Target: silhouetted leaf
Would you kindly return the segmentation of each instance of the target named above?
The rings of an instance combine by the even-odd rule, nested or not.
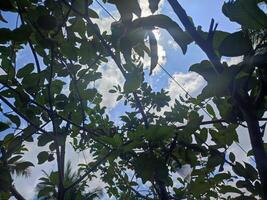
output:
[[[23,67],[19,69],[16,75],[18,78],[22,78],[31,73],[34,69],[34,64],[32,63],[30,63],[28,64]]]
[[[151,59],[150,74],[150,76],[157,65],[158,63],[158,50],[157,41],[153,32],[151,30],[149,33],[149,40],[151,55],[150,54]]]
[[[158,7],[160,0],[149,0],[149,7],[152,13],[156,12],[158,9]]]
[[[38,164],[42,164],[47,161],[49,156],[48,152],[44,151],[40,152],[37,156],[38,160]]]
[[[54,29],[55,27],[56,29],[57,24],[57,20],[54,16],[48,15],[43,15],[39,17],[37,21],[38,25],[43,29],[49,31]]]
[[[222,10],[225,15],[230,18],[231,21],[233,21],[237,22],[243,26],[247,28],[254,29],[263,29],[267,27],[267,17],[265,13],[258,7],[258,1],[256,0],[237,0],[235,1],[231,1],[224,3]],[[237,40],[235,44],[238,44]]]
[[[179,45],[185,55],[187,49],[187,45],[191,43],[192,41],[191,37],[185,32],[181,29],[179,25],[170,18],[164,15],[158,14],[160,15],[152,15],[147,17],[139,18],[133,21],[131,27],[134,29],[138,27],[142,27],[150,29],[153,27],[159,27],[167,30],[169,33],[173,38],[178,45]]]
[[[219,51],[221,55],[226,56],[233,57],[237,56],[241,56],[248,53],[252,50],[252,46],[249,37],[245,35],[242,31],[238,31],[238,32],[233,33],[226,37],[222,42],[219,47]]]
[[[9,125],[3,122],[0,122],[0,132],[5,130],[9,128]]]

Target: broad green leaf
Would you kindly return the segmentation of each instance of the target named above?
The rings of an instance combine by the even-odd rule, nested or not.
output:
[[[72,44],[68,41],[64,43],[62,43],[60,48],[63,55],[70,59],[75,60],[77,59],[77,48]]]
[[[158,179],[164,182],[166,182],[168,177],[168,169],[164,162],[164,159],[162,158],[158,158],[154,155],[151,155],[147,153],[143,153],[137,157],[134,161],[133,163],[136,173],[138,177],[142,178],[143,183],[145,183],[147,181],[153,181],[155,177],[156,175]]]
[[[185,55],[187,49],[187,45],[191,43],[192,41],[191,37],[187,34],[189,33],[184,32],[177,23],[170,18],[164,15],[158,14],[160,15],[152,15],[147,17],[139,18],[133,21],[130,28],[135,29],[138,27],[142,27],[145,28],[150,29],[154,27],[159,27],[167,30],[169,33],[173,38],[178,45],[179,45]]]
[[[4,28],[0,28],[0,43],[5,43],[9,41],[10,39],[11,41],[11,35],[12,31],[10,29]]]
[[[44,151],[40,152],[37,156],[38,162],[38,164],[42,164],[48,160],[49,156],[48,152]]]
[[[151,126],[147,129],[138,129],[137,132],[142,132],[143,133],[145,138],[149,141],[156,143],[160,142],[164,142],[164,140],[168,140],[169,139],[174,135],[175,131],[173,128],[165,126],[161,126],[153,125],[155,126]],[[139,133],[135,133],[137,134]]]
[[[54,16],[50,15],[43,15],[39,17],[37,21],[38,25],[44,30],[48,31],[52,30],[57,27],[57,20]]]
[[[139,5],[138,0],[129,0],[125,1],[117,0],[108,0],[109,3],[115,4],[121,16],[122,21],[131,21],[133,17],[133,14],[136,14],[139,18],[141,15],[141,9]]]
[[[234,1],[231,1],[224,3],[222,10],[225,15],[232,21],[239,23],[240,25],[250,29],[263,29],[267,27],[267,17],[265,13],[258,7],[258,1],[256,0],[238,0]]]
[[[9,128],[9,125],[3,122],[0,122],[0,132],[1,132]]]
[[[158,63],[158,50],[157,41],[155,36],[153,32],[151,30],[149,33],[149,40],[151,55],[150,54],[151,59],[150,72],[150,76],[157,65]]]
[[[28,25],[21,25],[20,27],[15,29],[12,31],[12,35],[11,36],[13,41],[18,42],[24,42],[28,41],[28,40],[32,33],[31,27]]]
[[[63,87],[66,83],[63,81],[58,79],[53,81],[52,80],[51,87],[51,92],[55,94],[60,94],[63,88]]]
[[[159,9],[158,8],[160,0],[149,0],[149,8],[153,14],[155,12]]]
[[[230,151],[229,156],[230,161],[234,163],[235,161],[235,155],[231,152]]]
[[[219,165],[223,164],[224,162],[224,154],[219,152],[216,153],[211,155],[208,160],[207,166],[212,169],[213,168],[218,166]]]
[[[207,110],[209,114],[211,114],[214,118],[216,115],[213,108],[210,104],[207,104],[206,107]]]
[[[23,67],[19,69],[16,76],[19,78],[22,78],[31,73],[34,69],[34,64],[32,63],[30,63],[28,64]]]
[[[235,166],[232,168],[235,173],[239,176],[244,177],[246,177],[246,170],[243,165],[238,162],[236,162]]]
[[[98,14],[96,13],[98,12],[93,11],[95,10],[89,9],[88,10],[88,15],[92,18],[99,18]]]
[[[15,9],[14,5],[13,5],[11,0],[1,0],[0,3],[0,10],[7,11],[13,11]]]
[[[256,170],[253,166],[248,163],[245,162],[246,176],[246,178],[252,181],[254,181],[258,178],[258,174]]]
[[[9,118],[11,122],[15,123],[17,127],[19,127],[21,123],[20,120],[20,118],[18,116],[10,114],[5,114],[5,116]]]
[[[252,50],[252,46],[251,42],[249,38],[244,32],[240,31],[238,31],[227,36],[222,42],[219,47],[219,51],[221,55],[230,57],[241,56],[247,54]]]
[[[136,91],[140,86],[143,80],[143,74],[141,74],[137,71],[138,72],[132,72],[127,74],[126,76],[126,80],[124,84],[124,92],[126,93],[130,93]]]
[[[197,142],[197,143],[201,144],[205,143],[208,137],[208,132],[206,128],[203,128],[201,129],[199,134],[197,133],[195,133],[195,138]]]
[[[86,1],[88,0],[80,0],[78,1],[73,1],[72,5],[74,9],[80,12],[80,13],[85,14],[86,10],[85,6],[86,4],[84,3],[88,3],[88,6],[92,4],[93,1],[91,0]]]
[[[192,191],[194,195],[199,196],[197,195],[203,194],[210,190],[210,186],[209,183],[204,180],[205,179],[198,178],[197,181],[193,182],[190,186],[190,190]]]
[[[224,185],[220,186],[220,192],[224,194],[229,193],[236,193],[240,194],[244,193],[242,192],[238,189],[232,186],[228,185]]]
[[[190,67],[189,71],[191,71],[195,72],[199,74],[208,82],[213,82],[217,79],[216,75],[217,76],[211,63],[207,60],[203,60],[203,61],[200,62],[202,63],[195,64]]]
[[[38,138],[38,146],[45,146],[45,145],[53,140],[52,136],[48,134],[42,133],[44,134],[41,134]]]
[[[213,46],[215,50],[219,50],[218,49],[221,43],[230,33],[222,31],[215,31],[213,39]]]
[[[123,142],[121,138],[117,133],[116,135],[112,137],[104,136],[100,137],[101,141],[105,142],[105,143],[109,144],[114,147],[117,148],[123,144]]]

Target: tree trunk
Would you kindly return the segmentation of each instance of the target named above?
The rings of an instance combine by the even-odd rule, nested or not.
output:
[[[253,152],[256,162],[256,167],[257,167],[261,183],[263,192],[263,200],[267,200],[267,156],[264,147],[264,143],[262,139],[262,134],[260,128],[259,123],[256,117],[253,113],[252,113],[247,110],[242,109],[242,112],[247,123],[248,127],[249,134]]]
[[[25,199],[16,189],[13,185],[10,187],[10,191],[13,196],[18,200],[25,200]]]

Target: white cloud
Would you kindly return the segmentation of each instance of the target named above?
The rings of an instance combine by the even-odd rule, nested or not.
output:
[[[111,59],[108,64],[100,67],[99,70],[102,74],[102,78],[96,81],[96,87],[102,96],[103,100],[101,104],[102,106],[106,106],[108,110],[109,110],[116,106],[117,102],[116,103],[117,94],[115,93],[109,93],[109,90],[113,88],[114,85],[121,85],[124,83],[124,79],[121,72],[120,71],[114,62]]]
[[[184,72],[178,72],[173,75],[173,77],[178,83],[174,82],[175,81],[170,78],[169,81],[169,83],[166,89],[168,91],[171,98],[171,105],[174,101],[174,100],[179,98],[179,96],[181,96],[185,97],[186,92],[185,91],[189,92],[190,95],[194,97],[195,97],[199,94],[206,84],[205,80],[199,75],[197,73],[193,72],[188,72],[182,73]],[[182,89],[183,87],[184,89],[184,90]]]
[[[230,57],[232,58],[228,57],[224,57],[222,60],[222,61],[227,63],[229,66],[238,64],[239,63],[243,61],[243,56],[238,56],[236,57]]]

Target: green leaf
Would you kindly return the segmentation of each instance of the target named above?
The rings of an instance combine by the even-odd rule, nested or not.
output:
[[[18,161],[18,160],[22,158],[22,156],[20,155],[16,155],[18,156],[14,156],[8,160],[8,164],[13,164]]]
[[[164,142],[164,140],[168,140],[169,139],[174,135],[175,131],[172,127],[162,126],[156,125],[152,126],[152,125],[147,129],[137,129],[137,132],[134,134],[138,134],[139,132],[144,134],[144,136],[148,141],[156,143],[160,142]]]
[[[230,151],[229,156],[230,161],[234,163],[235,161],[235,155],[231,152]]]
[[[11,41],[11,35],[12,31],[9,29],[5,28],[1,28],[0,31],[0,43],[5,43],[9,41],[10,39]]]
[[[98,14],[96,13],[98,12],[93,11],[95,10],[89,9],[88,10],[88,15],[92,18],[99,18]]]
[[[158,7],[160,0],[149,0],[149,8],[153,14],[155,12],[158,10]]]
[[[219,152],[216,153],[211,155],[208,160],[207,166],[212,169],[215,167],[224,163],[224,154]]]
[[[220,192],[224,194],[229,193],[236,193],[240,194],[244,193],[242,192],[236,188],[229,185],[223,185],[221,186],[220,187]]]
[[[41,134],[38,138],[38,146],[45,146],[45,145],[53,140],[52,136],[48,134],[42,133],[44,134]]]
[[[239,176],[244,177],[246,177],[246,170],[243,165],[238,162],[236,162],[235,166],[232,168],[234,172],[235,173]]]
[[[48,160],[49,156],[48,152],[44,151],[40,152],[37,156],[38,162],[38,164],[42,164]]]
[[[73,44],[69,42],[66,42],[60,45],[62,46],[60,48],[63,55],[70,59],[75,60],[77,59],[77,50],[74,45],[75,44]]]
[[[113,89],[111,89],[110,88],[109,93],[116,93],[117,91]]]
[[[20,118],[18,116],[10,114],[5,114],[5,116],[9,118],[11,122],[15,123],[17,127],[19,127],[21,123],[20,120]]]
[[[131,21],[133,17],[133,14],[136,14],[139,18],[141,15],[141,9],[139,5],[138,0],[129,0],[125,1],[117,0],[108,0],[109,3],[115,4],[121,16],[122,21]]]
[[[158,47],[156,38],[153,32],[151,31],[149,31],[148,36],[149,36],[149,40],[151,55],[150,54],[151,59],[150,74],[150,76],[157,65],[158,63]]]
[[[258,7],[258,1],[256,0],[237,0],[235,1],[230,1],[226,3],[224,3],[222,10],[225,15],[232,21],[236,22],[247,28],[252,29],[257,29],[257,30],[266,28],[267,26],[267,17],[265,13]]]
[[[156,26],[161,28],[166,29],[180,47],[181,48],[183,53],[185,54],[187,50],[187,45],[191,43],[192,41],[191,37],[187,34],[189,33],[184,32],[177,23],[170,18],[164,15],[158,14],[160,15],[152,15],[147,17],[139,18],[133,21],[131,25],[131,28],[134,29],[142,27],[145,28],[150,29]]]
[[[24,42],[28,41],[28,40],[30,37],[32,33],[31,27],[28,25],[21,25],[20,27],[13,30],[12,33],[11,37],[13,41],[18,42]]]
[[[190,67],[189,71],[191,71],[195,72],[199,74],[208,82],[213,82],[215,81],[217,77],[215,76],[217,76],[211,63],[207,60],[203,60],[203,61],[200,62],[202,63],[195,64]]]
[[[66,83],[64,81],[57,79],[53,81],[52,80],[51,87],[51,92],[55,94],[60,94],[63,88],[63,87]]]
[[[252,181],[254,181],[258,178],[258,174],[256,170],[253,166],[248,163],[245,162],[246,176],[246,178]]]
[[[211,114],[214,118],[216,115],[213,108],[210,104],[207,104],[206,107],[207,110],[209,114]]]
[[[141,74],[137,71],[135,72],[133,72],[126,74],[126,80],[124,84],[124,92],[126,93],[130,93],[136,91],[140,86],[143,80],[143,74]]]
[[[142,178],[143,183],[145,183],[147,181],[153,181],[156,174],[158,179],[164,182],[166,182],[168,177],[168,169],[164,162],[164,159],[162,158],[158,158],[154,155],[151,155],[147,153],[143,153],[137,157],[134,161],[133,163],[136,173],[138,177]]]
[[[19,78],[22,78],[26,76],[31,73],[34,69],[34,64],[32,63],[30,63],[28,64],[23,67],[19,69],[16,76]]]
[[[238,31],[227,36],[222,42],[219,47],[219,51],[221,55],[230,57],[241,56],[247,54],[253,49],[252,46],[250,39],[249,39],[248,35],[245,35],[244,32],[240,31]]]
[[[50,31],[51,30],[52,30],[57,27],[57,20],[54,16],[48,15],[44,15],[40,16],[37,20],[38,25],[44,30]]]
[[[209,190],[210,186],[208,182],[205,182],[203,179],[199,178],[198,177],[197,181],[196,181],[192,183],[190,188],[194,195],[198,196],[199,195],[205,193]]]
[[[0,0],[0,10],[7,11],[13,11],[15,8],[10,0]]]
[[[0,123],[0,132],[1,132],[9,128],[9,125],[5,123],[1,122]]]

